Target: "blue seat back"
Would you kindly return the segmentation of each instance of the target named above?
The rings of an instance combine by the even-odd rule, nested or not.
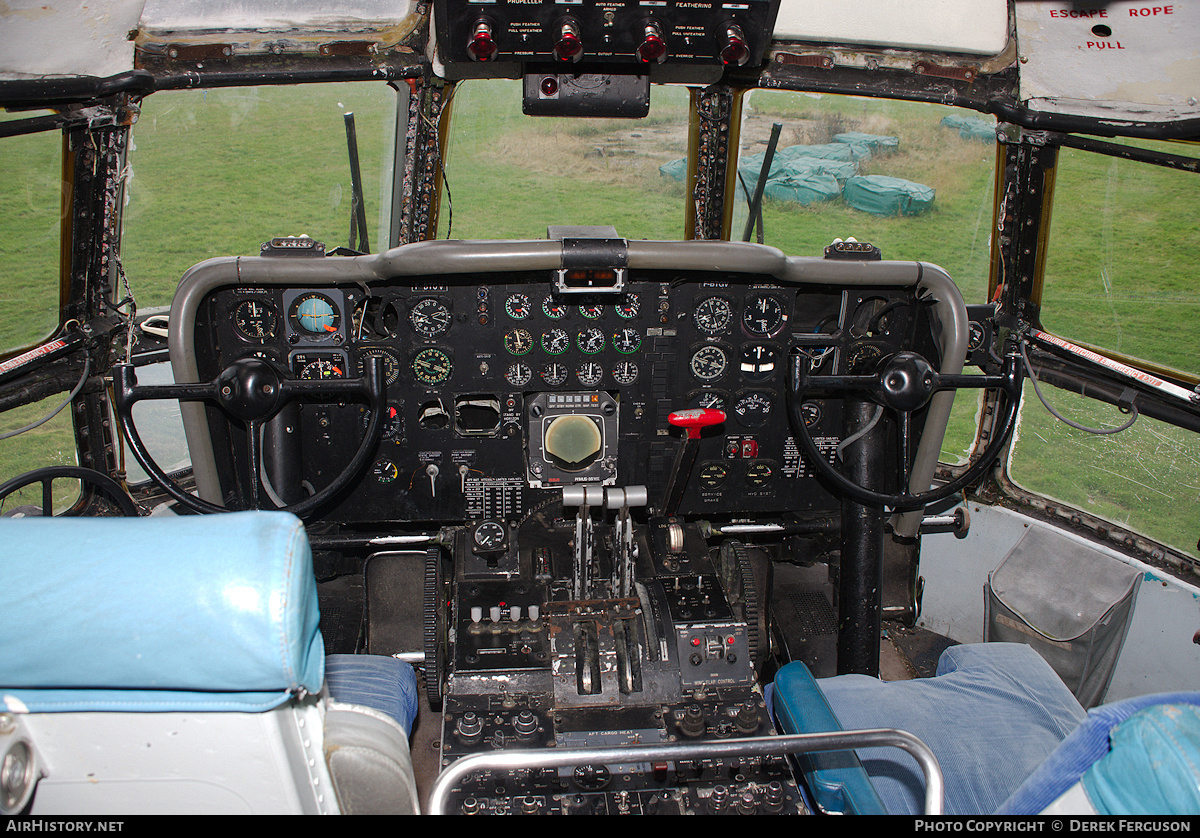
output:
[[[129,711],[263,711],[279,705],[295,694],[319,692],[323,683],[324,653],[310,549],[302,523],[289,513],[243,512],[222,515],[149,518],[46,518],[0,519],[4,582],[0,587],[0,611],[7,625],[0,646],[0,708],[18,712]]]

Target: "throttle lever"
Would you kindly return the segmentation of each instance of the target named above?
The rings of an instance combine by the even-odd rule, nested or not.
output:
[[[703,428],[725,422],[726,415],[723,411],[704,408],[694,408],[674,412],[669,415],[668,421],[671,425],[685,429],[686,435],[676,455],[668,481],[665,493],[662,514],[669,517],[676,513],[699,450],[699,444]]]

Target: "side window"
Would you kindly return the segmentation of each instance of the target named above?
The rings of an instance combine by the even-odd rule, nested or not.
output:
[[[1193,173],[1064,148],[1060,154],[1042,300],[1043,328],[1072,341],[1184,372],[1183,379],[1200,371],[1200,292],[1195,281],[1200,265],[1200,204],[1196,200],[1200,179]],[[1079,431],[1050,416],[1027,381],[1019,429],[1009,465],[1010,477],[1021,487],[1110,520],[1197,557],[1200,514],[1200,435],[1141,415],[1129,429],[1112,435]],[[1113,430],[1130,420],[1116,408],[1040,383],[1041,394],[1058,411],[1076,423],[1099,430]],[[1142,142],[1154,149],[1196,156],[1187,146]]]
[[[32,344],[52,334],[59,324],[60,261],[59,252],[63,193],[62,178],[62,135],[58,130],[0,138],[0,303],[7,314],[0,321],[0,354]],[[45,114],[40,113],[0,113],[0,120],[5,122]]]
[[[0,319],[0,357],[13,354],[56,333],[60,316],[60,267],[59,258],[63,194],[62,177],[62,135],[58,130],[0,138],[0,303],[6,315]],[[30,427],[62,405],[68,394],[61,393],[35,403],[0,412],[0,484],[38,467],[76,464],[70,408],[59,411],[50,421]],[[0,516],[24,506],[40,507],[43,495],[38,484],[6,498]],[[78,486],[72,481],[56,481],[54,490],[57,512],[71,505],[78,496]],[[0,123],[46,115],[41,112],[0,113]]]

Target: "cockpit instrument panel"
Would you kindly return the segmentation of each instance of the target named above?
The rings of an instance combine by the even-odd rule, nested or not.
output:
[[[798,355],[813,373],[865,373],[901,346],[929,332],[922,308],[907,288],[787,286],[751,274],[630,271],[621,293],[560,295],[549,272],[441,276],[329,287],[243,286],[218,288],[207,295],[196,319],[195,351],[201,379],[210,379],[238,357],[263,357],[300,379],[360,377],[370,360],[382,360],[389,415],[370,463],[322,518],[339,523],[473,520],[524,516],[550,492],[570,485],[646,485],[653,505],[661,502],[681,437],[666,421],[672,411],[705,406],[726,412],[726,421],[705,430],[677,512],[710,516],[819,512],[839,505],[805,462],[787,421],[786,398],[789,358]],[[318,490],[341,471],[361,440],[369,410],[362,403],[309,400],[278,422],[298,422],[299,434],[275,434],[277,439],[294,439],[298,475],[266,473],[269,480],[298,481],[292,496]],[[813,398],[800,409],[818,449],[833,460],[843,435],[840,399]],[[224,486],[234,486],[240,429],[209,408],[218,471]]]

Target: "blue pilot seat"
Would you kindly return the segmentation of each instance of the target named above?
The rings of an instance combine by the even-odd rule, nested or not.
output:
[[[945,780],[945,815],[1035,814],[1046,811],[1078,784],[1088,791],[1061,811],[1082,814],[1122,805],[1117,794],[1101,792],[1120,786],[1111,777],[1127,777],[1136,760],[1123,745],[1122,756],[1098,764],[1122,740],[1181,743],[1171,764],[1186,765],[1200,733],[1179,734],[1194,722],[1200,728],[1200,716],[1178,711],[1143,735],[1121,734],[1121,723],[1148,707],[1200,705],[1200,693],[1170,693],[1127,700],[1085,711],[1047,663],[1024,643],[985,643],[950,647],[942,654],[935,677],[888,683],[865,675],[844,675],[817,680],[801,662],[788,663],[778,671],[772,690],[772,707],[785,733],[887,728],[904,730],[920,738],[936,755]],[[924,804],[924,779],[914,758],[896,749],[874,748],[805,756],[799,761],[814,802],[823,811],[851,814],[920,814]],[[1188,789],[1200,796],[1200,759],[1196,759],[1180,790],[1162,790],[1146,799],[1193,800]],[[1151,774],[1146,782],[1158,787]]]
[[[239,512],[220,515],[142,518],[50,518],[0,519],[5,584],[0,587],[0,608],[7,626],[0,647],[0,710],[12,723],[0,727],[0,757],[13,752],[18,763],[30,766],[28,787],[6,799],[5,814],[23,811],[40,814],[416,812],[417,798],[407,741],[418,709],[412,666],[388,657],[325,656],[310,547],[301,521],[282,512]]]

